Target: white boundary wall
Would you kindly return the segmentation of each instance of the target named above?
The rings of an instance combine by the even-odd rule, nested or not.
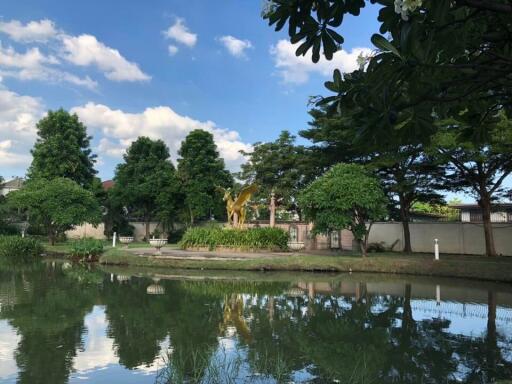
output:
[[[427,222],[423,223],[410,223],[411,240],[413,252],[434,252],[434,239],[438,238],[440,253],[467,254],[481,255],[485,254],[485,244],[483,226],[481,223],[441,222]],[[369,242],[383,242],[388,246],[398,239],[399,241],[393,250],[398,251],[403,249],[404,244],[403,227],[401,222],[384,222],[382,223],[374,223],[371,229],[370,234]],[[497,253],[508,256],[512,256],[512,224],[504,224],[493,223],[493,230],[496,249]]]

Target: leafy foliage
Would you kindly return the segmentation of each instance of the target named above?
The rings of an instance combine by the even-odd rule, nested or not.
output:
[[[101,240],[90,238],[81,238],[83,239],[76,240],[72,242],[70,252],[71,256],[75,259],[85,261],[96,261],[103,252],[104,248],[103,243]]]
[[[482,210],[487,255],[496,256],[490,218],[492,207],[492,203],[506,196],[507,192],[503,187],[503,182],[512,172],[512,121],[502,112],[481,117],[474,115],[475,110],[468,109],[454,118],[439,121],[439,129],[432,139],[431,151],[442,161],[449,162],[451,166],[446,185],[453,190],[462,190],[470,192],[476,199]],[[473,130],[474,125],[484,125],[486,134],[482,137],[474,138],[467,138],[466,133]]]
[[[171,215],[175,210],[179,201],[178,188],[178,181],[175,174],[175,168],[169,158],[169,150],[162,140],[153,140],[147,137],[140,137],[132,143],[123,157],[125,162],[117,166],[114,179],[115,183],[112,189],[111,204],[112,209],[122,210],[126,206],[130,215],[142,218],[146,225],[146,239],[150,236],[149,222],[159,214],[165,213]]]
[[[365,127],[374,132],[391,129],[396,121],[396,116],[403,112],[403,123],[411,128],[427,129],[432,118],[432,108],[440,116],[454,114],[464,109],[468,103],[478,105],[483,96],[494,106],[510,109],[512,105],[510,91],[512,80],[511,42],[509,34],[512,29],[512,5],[506,1],[461,1],[439,0],[405,1],[371,0],[381,7],[379,13],[380,33],[390,36],[389,40],[380,35],[373,35],[372,41],[379,51],[369,59],[365,77],[356,87],[342,81],[341,73],[335,72],[333,81],[325,85],[337,95],[329,98],[325,102],[344,103],[354,101],[370,105],[375,118],[369,116]],[[343,21],[347,15],[357,16],[366,4],[365,0],[275,0],[269,1],[263,15],[276,30],[281,30],[287,24],[290,41],[297,44],[296,55],[304,55],[311,50],[313,63],[319,61],[321,52],[329,61],[345,40],[337,31],[343,30]],[[481,105],[482,115],[489,106]]]
[[[31,221],[41,225],[45,228],[49,240],[53,245],[58,235],[62,234],[67,230],[84,223],[99,224],[101,219],[101,213],[99,205],[92,192],[84,189],[75,182],[66,178],[56,178],[51,180],[39,179],[28,182],[23,189],[12,192],[8,195],[8,202],[11,206],[26,212]]]
[[[331,165],[338,162],[351,162],[366,165],[381,180],[384,190],[388,197],[391,217],[398,219],[403,223],[404,235],[404,252],[412,252],[411,246],[409,226],[411,208],[414,203],[419,202],[438,204],[442,202],[442,196],[436,191],[443,187],[442,181],[446,171],[446,167],[443,161],[438,161],[425,151],[425,145],[418,137],[414,138],[404,137],[395,129],[385,139],[378,142],[359,140],[358,122],[350,115],[353,111],[343,106],[336,114],[324,108],[311,110],[311,114],[313,118],[309,129],[299,132],[302,136],[311,140],[316,144],[313,149],[323,161],[324,165]]]
[[[296,198],[300,190],[316,176],[316,168],[313,161],[313,157],[309,155],[309,151],[303,146],[295,145],[295,136],[284,130],[276,141],[265,143],[254,143],[252,152],[242,152],[249,160],[241,166],[239,178],[249,184],[256,184],[260,188],[256,198],[266,204],[273,191],[280,206],[288,210],[297,211]]]
[[[262,228],[236,229],[224,229],[220,227],[209,226],[207,227],[199,227],[189,228],[185,233],[179,243],[180,247],[184,248],[197,247],[208,247],[211,251],[218,247],[224,247],[242,249],[287,250],[288,234],[281,229],[268,227]]]
[[[231,175],[225,168],[224,160],[220,157],[212,134],[203,130],[198,129],[190,132],[182,143],[179,152],[181,157],[178,161],[178,174],[182,184],[182,191],[184,195],[184,207],[183,218],[188,222],[192,224],[198,219],[203,219],[208,218],[212,215],[219,217],[225,217],[225,207],[222,199],[222,195],[216,187],[230,188],[233,183],[233,179]]]
[[[340,164],[335,166],[308,186],[299,197],[299,203],[306,217],[314,223],[314,233],[328,233],[335,230],[350,229],[356,239],[360,242],[363,254],[365,256],[369,230],[366,226],[366,222],[384,218],[386,211],[386,198],[378,180],[374,177],[362,166],[354,164]]]
[[[90,147],[91,136],[87,136],[85,125],[79,121],[76,114],[72,115],[62,109],[55,111],[49,111],[47,115],[37,123],[37,130],[38,138],[32,151],[33,160],[28,172],[29,178],[34,179],[40,178],[51,179],[60,177],[71,179],[83,187],[90,187],[96,173],[94,166],[96,155],[92,154]]]
[[[11,264],[20,264],[33,262],[38,259],[43,251],[43,248],[39,242],[35,239],[27,237],[23,238],[18,236],[0,236],[0,262]]]

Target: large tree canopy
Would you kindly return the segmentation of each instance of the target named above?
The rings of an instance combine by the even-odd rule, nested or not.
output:
[[[403,222],[404,236],[404,252],[412,252],[409,226],[411,206],[417,202],[442,203],[442,198],[436,190],[441,188],[441,183],[445,172],[445,168],[442,162],[434,161],[433,157],[425,153],[423,143],[418,139],[406,139],[398,134],[389,134],[387,140],[376,143],[356,140],[359,134],[357,123],[343,107],[341,115],[320,109],[315,109],[310,112],[313,118],[309,129],[299,132],[302,136],[311,140],[315,145],[312,150],[317,153],[325,165],[330,166],[338,162],[350,162],[362,164],[374,171],[381,181],[385,191],[389,198],[391,215]]]
[[[94,166],[96,156],[91,152],[90,145],[91,137],[87,135],[85,125],[79,121],[76,114],[72,115],[62,109],[55,111],[49,111],[47,115],[37,123],[37,130],[38,138],[32,151],[33,160],[28,172],[29,178],[34,179],[38,178],[51,179],[58,177],[68,178],[85,187],[90,187],[96,173]]]
[[[386,207],[387,201],[378,179],[369,173],[365,167],[355,164],[341,164],[335,166],[309,185],[299,196],[299,203],[306,217],[314,223],[314,233],[328,233],[335,230],[347,229],[351,230],[354,236],[360,243],[362,254],[366,256],[368,238],[371,222],[383,218],[386,214]]]
[[[442,161],[451,163],[451,171],[445,185],[453,190],[463,190],[471,193],[476,199],[482,211],[486,249],[486,254],[491,257],[496,255],[491,219],[492,203],[506,196],[507,192],[503,187],[503,182],[512,172],[512,123],[503,112],[493,116],[489,116],[483,121],[477,121],[469,110],[457,117],[439,122],[440,129],[433,138],[430,151]],[[485,124],[484,130],[488,133],[478,140],[465,140],[464,131],[473,130],[473,124]]]
[[[382,114],[382,123],[395,120],[397,112],[420,106],[407,118],[419,121],[428,120],[433,108],[437,109],[437,114],[462,110],[468,102],[478,104],[481,99],[492,99],[491,105],[512,108],[512,5],[508,0],[371,0],[379,6],[380,33],[388,34],[389,40],[377,34],[372,37],[372,42],[381,50],[369,60],[364,87],[341,87],[341,76],[336,76],[327,88],[338,94],[329,101],[359,98],[364,99]],[[313,62],[319,61],[322,52],[329,61],[335,52],[341,48],[344,38],[339,33],[345,17],[349,15],[357,16],[366,4],[365,0],[272,0],[267,2],[263,15],[276,30],[280,30],[287,24],[290,41],[297,44],[296,55],[304,55],[311,50]],[[409,97],[403,97],[404,90]]]
[[[295,144],[295,136],[283,130],[276,141],[263,143],[259,142],[254,144],[252,152],[242,152],[249,160],[241,166],[240,179],[249,184],[257,184],[259,189],[257,198],[267,202],[273,192],[280,205],[286,209],[297,210],[296,199],[297,195],[302,188],[316,176],[315,167],[312,156],[309,156],[309,151],[303,146]]]
[[[49,241],[54,244],[57,236],[76,226],[84,223],[99,224],[101,220],[101,212],[100,207],[93,193],[84,189],[75,182],[66,178],[55,178],[50,180],[42,179],[38,179],[27,182],[23,189],[9,193],[8,198],[8,203],[13,207],[25,211],[31,221],[43,225],[47,232]]]
[[[197,129],[190,132],[182,143],[179,152],[181,157],[178,161],[178,174],[182,184],[182,192],[184,193],[185,209],[186,211],[184,217],[189,223],[193,224],[195,220],[208,218],[212,215],[219,216],[223,216],[225,212],[222,196],[217,187],[230,188],[233,183],[233,179],[230,173],[225,168],[224,160],[220,157],[216,146],[214,142],[212,134],[206,131]]]
[[[132,143],[123,157],[124,163],[119,164],[116,169],[112,194],[113,198],[117,201],[114,205],[127,207],[131,216],[141,217],[146,225],[146,238],[150,238],[150,221],[159,215],[162,209],[170,209],[169,205],[164,207],[159,203],[164,199],[168,205],[177,199],[178,181],[175,174],[175,169],[169,158],[169,150],[162,140],[153,140],[147,137],[140,137]]]

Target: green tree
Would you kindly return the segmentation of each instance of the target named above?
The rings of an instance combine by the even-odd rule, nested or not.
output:
[[[84,223],[99,224],[101,220],[101,211],[97,201],[91,192],[82,188],[75,182],[69,179],[60,177],[49,180],[43,179],[38,179],[28,182],[22,190],[11,192],[8,196],[8,204],[15,208],[25,211],[31,221],[43,225],[46,231],[50,243],[54,244],[57,236],[76,226]]]
[[[469,110],[452,119],[440,122],[440,131],[432,138],[432,152],[437,154],[443,161],[448,161],[452,165],[446,186],[456,190],[464,190],[470,192],[476,199],[482,213],[486,250],[487,256],[496,256],[492,225],[491,221],[492,203],[506,196],[506,191],[502,183],[512,172],[512,121],[502,112],[483,119],[476,116]],[[474,124],[484,125],[485,137],[467,137],[465,131],[475,132]]]
[[[61,177],[69,178],[83,187],[90,187],[96,173],[94,166],[96,155],[92,154],[90,147],[91,137],[87,135],[85,124],[80,122],[77,115],[69,113],[62,109],[51,111],[37,123],[37,140],[32,151],[33,159],[28,172],[29,179],[35,179],[39,178],[50,179]]]
[[[442,197],[436,190],[442,187],[441,183],[445,174],[445,165],[437,162],[425,152],[421,139],[403,136],[395,131],[377,142],[370,140],[359,141],[359,119],[351,114],[355,111],[344,106],[336,111],[330,111],[326,108],[318,109],[313,109],[310,113],[313,119],[310,123],[310,128],[300,132],[302,136],[312,141],[315,145],[312,151],[318,154],[317,158],[321,158],[325,167],[340,162],[360,163],[372,170],[381,181],[389,200],[391,216],[402,222],[404,235],[404,252],[412,252],[409,224],[411,207],[417,202],[434,203],[442,203]],[[365,116],[371,114],[370,110]]]
[[[131,144],[124,155],[124,163],[119,164],[116,168],[112,193],[118,207],[126,207],[130,214],[141,217],[145,224],[145,233],[146,239],[150,239],[150,223],[158,214],[163,207],[159,203],[163,195],[169,194],[169,199],[174,199],[178,181],[176,177],[174,166],[171,161],[168,148],[162,140],[153,140],[147,137],[140,137]]]
[[[258,197],[266,203],[273,191],[279,204],[286,209],[296,211],[301,217],[301,213],[296,204],[296,196],[302,188],[316,176],[316,168],[308,150],[303,146],[295,145],[295,137],[287,131],[282,131],[276,141],[264,143],[260,142],[255,143],[251,152],[242,152],[249,160],[242,165],[239,177],[248,184],[257,184],[259,188]]]
[[[512,61],[510,57],[510,32],[512,28],[512,5],[507,0],[480,1],[421,0],[371,0],[379,6],[380,33],[388,35],[389,40],[377,34],[372,37],[372,42],[381,50],[369,58],[365,86],[360,88],[347,88],[329,87],[336,95],[330,101],[365,100],[364,95],[371,94],[366,99],[369,108],[378,111],[382,116],[377,126],[367,128],[374,131],[386,125],[389,132],[392,128],[394,117],[399,111],[410,111],[410,118],[421,124],[423,120],[430,120],[433,108],[439,116],[454,114],[463,110],[468,102],[478,102],[483,96],[492,101],[492,105],[510,110],[512,103],[510,90],[512,86]],[[297,44],[296,55],[304,55],[311,50],[313,62],[318,62],[322,53],[327,60],[331,60],[335,52],[341,49],[344,39],[339,33],[344,27],[343,22],[348,15],[357,16],[368,2],[361,0],[276,0],[267,2],[262,16],[279,31],[287,25],[290,42]],[[409,97],[403,97],[404,87]]]
[[[349,229],[359,243],[363,257],[367,254],[368,237],[372,221],[383,218],[386,213],[387,200],[378,179],[371,175],[363,166],[355,164],[338,164],[308,186],[299,196],[299,203],[306,217],[314,223],[314,233],[328,233],[334,230]]]
[[[189,223],[193,224],[195,220],[200,219],[209,218],[213,213],[216,217],[225,215],[225,210],[222,196],[217,187],[230,188],[233,183],[233,179],[230,173],[225,168],[224,160],[220,157],[211,133],[198,129],[190,132],[182,143],[179,152],[180,158],[178,161],[178,174],[182,184],[182,191],[184,195],[184,216]]]

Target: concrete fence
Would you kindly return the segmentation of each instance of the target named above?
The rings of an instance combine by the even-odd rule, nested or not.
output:
[[[411,241],[412,248],[414,252],[434,252],[434,239],[438,239],[441,253],[465,254],[481,255],[485,254],[485,243],[483,225],[479,223],[445,222],[427,222],[423,223],[410,223]],[[401,222],[385,222],[381,223],[374,223],[371,230],[369,242],[383,242],[389,246],[398,240],[394,250],[402,250],[404,245],[403,227]],[[512,225],[495,223],[493,228],[496,250],[498,254],[512,256]]]
[[[482,223],[444,222],[425,222],[423,223],[410,223],[411,240],[413,252],[434,253],[434,239],[438,239],[441,253],[465,254],[481,255],[485,254],[485,243]],[[288,232],[293,241],[304,242],[306,249],[329,249],[358,250],[350,231],[345,230],[333,233],[329,236],[318,236],[314,239],[311,235],[312,224],[288,222],[286,223],[276,223],[276,226]],[[401,222],[381,222],[373,224],[370,234],[369,243],[384,243],[387,247],[396,242],[393,251],[401,251],[404,246],[403,226]],[[498,254],[512,256],[512,224],[493,223],[493,229],[496,249]],[[105,240],[103,223],[95,228],[88,223],[65,233],[69,238],[92,237]],[[134,227],[134,238],[139,241],[145,236],[145,225],[141,222],[130,222]],[[259,223],[249,223],[247,227],[267,227],[268,223],[261,222]],[[151,233],[158,227],[158,223],[152,221],[150,229]]]

